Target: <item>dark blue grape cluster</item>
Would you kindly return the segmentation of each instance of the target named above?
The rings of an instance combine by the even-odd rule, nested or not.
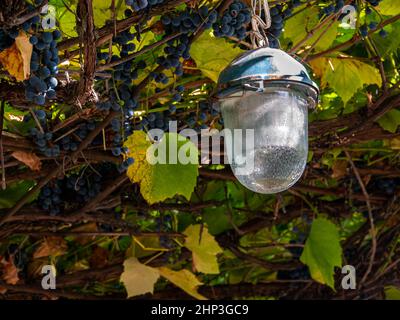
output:
[[[182,100],[182,93],[184,92],[185,88],[183,85],[179,85],[174,88],[172,88],[171,92],[170,92],[172,96],[171,100],[168,105],[169,109],[169,114],[173,114],[177,111],[175,102],[178,102]]]
[[[118,64],[112,68],[111,74],[115,82],[115,90],[110,91],[108,98],[101,101],[96,104],[97,109],[103,112],[107,112],[111,110],[123,112],[123,119],[117,117],[111,121],[112,139],[112,152],[114,156],[119,156],[124,153],[122,146],[124,139],[132,133],[131,119],[134,117],[134,111],[139,107],[139,102],[134,95],[134,88],[131,81],[138,78],[139,71],[144,70],[147,66],[143,60],[136,63],[133,61],[128,61]],[[135,34],[128,31],[124,31],[114,38],[114,41],[120,45],[120,56],[114,55],[110,58],[111,63],[127,56],[136,49],[134,43],[130,42],[135,38]],[[97,61],[108,61],[109,57],[108,52],[98,52],[97,57]]]
[[[161,4],[165,1],[163,0],[125,0],[126,5],[131,7],[133,10],[134,11],[140,11],[145,9],[156,5]]]
[[[32,101],[36,104],[40,105],[44,105],[47,99],[53,99],[56,97],[56,93],[55,89],[58,84],[56,77],[58,70],[59,59],[57,46],[57,42],[61,37],[61,33],[58,29],[52,32],[43,32],[30,36],[30,41],[33,46],[30,69],[31,69],[31,75],[29,80],[25,81],[26,90],[25,91],[27,100]]]
[[[271,25],[269,29],[267,35],[270,48],[279,48],[280,46],[278,39],[281,35],[283,31],[284,25],[284,21],[288,18],[293,15],[293,9],[302,4],[300,0],[297,1],[293,0],[285,5],[276,5],[270,9],[271,21]]]
[[[271,19],[271,26],[269,30],[268,28],[268,34],[267,34],[269,45],[272,48],[279,48],[279,43],[278,39],[282,33],[284,25],[285,14],[284,13],[283,8],[280,4],[270,9]]]
[[[126,62],[118,65],[113,68],[114,72],[113,71],[113,76],[115,81],[121,81],[125,84],[127,85],[131,85],[132,81],[137,79],[138,77],[138,69],[144,69],[146,68],[146,64],[143,61],[142,65],[144,63],[144,67],[137,67],[135,68],[132,61],[128,61]],[[118,56],[114,55],[113,57],[112,55],[111,62],[112,62],[118,59]],[[122,56],[123,50],[122,52],[121,50],[121,58]]]
[[[199,132],[203,130],[209,129],[209,125],[210,120],[214,119],[219,116],[219,112],[215,109],[212,106],[209,102],[210,101],[200,101],[199,104],[197,112],[191,112],[187,120],[187,123],[189,127]]]
[[[183,68],[182,63],[180,59],[182,58],[186,60],[190,59],[190,52],[189,54],[190,47],[188,35],[184,34],[176,39],[169,41],[164,49],[166,56],[161,56],[157,58],[157,63],[162,66],[166,69],[174,69],[175,75],[179,76],[183,76]],[[163,72],[157,73],[152,72],[150,75],[156,83],[168,84],[169,79]]]
[[[42,132],[35,128],[32,128],[30,131],[31,136],[33,140],[37,146],[39,151],[45,155],[47,157],[58,157],[60,154],[60,146],[52,142],[53,136],[54,135],[50,132]]]
[[[118,90],[118,94],[121,101],[123,101],[123,108],[125,119],[128,120],[133,117],[134,113],[137,109],[139,105],[139,101],[137,99],[134,95],[134,88],[123,83],[119,86]]]
[[[187,34],[196,31],[201,25],[206,29],[211,28],[212,24],[216,22],[218,15],[216,11],[209,12],[208,6],[202,6],[196,11],[186,7],[186,10],[175,14],[166,14],[161,17],[161,21],[165,29],[167,34],[179,32]]]
[[[374,180],[368,184],[368,189],[375,190],[379,190],[383,193],[389,196],[393,195],[396,193],[396,189],[400,182],[400,179],[397,179],[388,178],[384,179]]]
[[[156,232],[170,232],[172,229],[172,216],[170,215],[165,214],[154,219]],[[169,237],[161,235],[159,239],[160,246],[167,249],[171,249],[171,250],[177,247],[177,244]]]
[[[223,37],[228,36],[235,37],[242,40],[246,37],[246,25],[250,24],[251,18],[251,12],[248,6],[243,2],[239,0],[235,0],[229,7],[222,15],[213,25],[214,35],[217,37]]]
[[[96,174],[86,174],[82,175],[72,175],[66,178],[66,189],[72,191],[76,201],[80,202],[84,201],[85,202],[95,197],[101,190],[101,183],[102,177]]]
[[[176,14],[169,14],[161,16],[161,21],[167,35],[171,35],[177,33],[182,33],[182,35],[172,40],[168,41],[167,45],[164,49],[166,56],[162,56],[157,59],[157,63],[167,69],[174,69],[174,73],[178,76],[183,76],[183,69],[181,59],[187,60],[190,59],[190,45],[189,34],[192,33],[202,26],[206,29],[211,27],[213,23],[217,21],[217,12],[215,11],[209,12],[208,6],[202,6],[196,11],[187,8],[186,10]],[[162,73],[157,74],[152,74],[153,79],[158,83],[167,84],[170,80]]]
[[[56,215],[63,212],[68,212],[77,208],[96,197],[102,190],[104,183],[114,178],[117,173],[117,167],[108,162],[98,164],[94,164],[91,166],[92,170],[85,168],[81,171],[68,176],[51,180],[46,186],[41,189],[38,199],[38,206],[52,215]]]
[[[102,111],[107,112],[111,110],[116,111],[120,111],[121,109],[121,107],[117,100],[113,97],[115,97],[115,94],[112,93],[110,98],[107,99],[103,101],[101,101],[96,104],[96,108],[100,111]]]
[[[115,117],[111,122],[111,129],[113,132],[112,143],[113,147],[112,150],[112,154],[115,156],[120,156],[124,151],[121,146],[123,141],[123,138],[121,134],[120,135],[121,129],[121,120],[117,117]]]
[[[209,127],[207,123],[208,123],[209,119],[215,116],[215,113],[218,114],[214,109],[210,107],[210,104],[205,101],[203,101],[199,103],[199,109],[197,119],[198,124],[198,128],[196,129],[201,130],[208,129]]]
[[[117,35],[118,36],[114,37],[113,41],[121,46],[120,55],[121,58],[128,56],[131,52],[135,51],[136,47],[134,43],[132,42],[135,38],[135,34],[130,32],[129,30],[125,30]],[[124,69],[123,66],[122,69]]]
[[[289,244],[294,245],[300,244],[304,244],[304,243],[306,239],[306,234],[298,229],[299,228],[295,226],[293,229],[293,232],[297,238],[290,240]],[[288,249],[288,251],[292,254],[294,258],[298,258],[300,257],[303,250],[303,248],[299,246],[289,246]]]
[[[48,118],[51,118],[51,113],[47,113],[43,110],[33,110],[35,116],[41,127],[41,131],[34,127],[30,129],[30,134],[39,151],[47,157],[56,157],[60,155],[60,148],[57,144],[53,142],[53,136],[52,132],[45,132],[45,130],[48,131],[48,124],[47,122]],[[32,117],[30,115],[26,115],[24,118],[24,122],[30,121]]]
[[[93,120],[89,120],[85,122],[80,124],[78,128],[70,135],[65,136],[61,140],[61,144],[62,150],[67,151],[71,151],[73,152],[77,150],[81,141],[85,139],[89,133],[89,132],[94,130],[96,126],[96,122]]]
[[[129,157],[125,159],[118,167],[118,171],[121,173],[127,170],[129,166],[134,164],[134,159],[131,157]]]
[[[50,120],[51,118],[51,112],[47,113],[43,110],[34,110],[35,117],[39,122],[41,127],[41,131],[34,127],[30,129],[30,134],[39,151],[47,157],[58,157],[62,151],[73,152],[77,150],[81,141],[86,138],[90,131],[94,130],[96,126],[96,121],[92,119],[86,121],[82,123],[72,132],[65,134],[61,133],[59,138],[53,137],[53,132],[47,132],[51,126]],[[91,145],[101,145],[102,141],[98,141],[101,136],[99,135],[92,141]],[[32,117],[28,114],[23,117],[25,122],[31,121]]]
[[[0,52],[10,47],[18,36],[21,29],[26,32],[30,32],[33,28],[37,28],[40,21],[40,16],[38,15],[31,18],[20,25],[9,28],[0,28]],[[2,9],[3,19],[7,19],[8,17],[3,15],[7,12],[13,15],[17,12],[22,12],[29,13],[35,10],[35,6],[27,2],[19,2],[15,3],[16,7],[4,7],[4,12]],[[41,5],[43,1],[41,0],[34,1],[35,5]]]
[[[123,112],[124,116],[123,121],[119,115],[111,120],[111,132],[110,136],[112,140],[110,145],[112,146],[111,151],[113,155],[118,157],[127,152],[122,146],[124,140],[128,136],[132,134],[132,128],[130,119],[134,116],[134,110],[137,108],[138,104],[137,100],[131,95],[130,88],[126,85],[120,85],[119,90],[120,97],[124,102]],[[108,100],[100,102],[96,105],[99,110],[104,111],[108,111],[111,109],[115,111],[120,111],[121,107],[116,98],[116,94],[112,92]],[[129,159],[128,163],[122,164],[119,168],[121,172],[126,170],[129,165],[131,164]]]
[[[322,8],[321,14],[326,15],[331,15],[331,14],[339,12],[344,6],[345,5],[345,1],[343,0],[335,0],[335,3],[331,3],[328,5]]]
[[[368,19],[371,20],[371,21],[360,26],[359,31],[361,36],[363,37],[367,37],[369,32],[370,31],[374,31],[378,29],[379,27],[379,23],[373,19],[375,18],[373,17]],[[366,20],[367,18],[372,16],[373,10],[371,7],[375,7],[379,5],[381,1],[382,0],[367,0],[368,5],[365,10],[366,16]],[[382,38],[386,38],[388,34],[387,31],[382,28],[381,28],[378,33]]]
[[[57,180],[52,181],[41,189],[38,199],[38,205],[44,210],[48,212],[52,215],[56,215],[60,213],[62,204],[63,204],[62,197],[63,190],[62,185],[63,187],[63,181],[59,179],[55,179]]]
[[[118,93],[120,100],[124,102],[123,111],[123,120],[120,115],[112,119],[111,124],[111,137],[112,139],[111,144],[112,146],[111,151],[114,156],[120,156],[126,152],[122,146],[124,140],[128,136],[132,134],[132,130],[131,119],[134,115],[134,111],[137,109],[138,105],[137,99],[133,97],[132,88],[127,85],[122,83],[118,88]],[[97,108],[102,111],[108,111],[111,109],[115,111],[121,111],[121,107],[117,100],[116,94],[112,91],[108,100],[101,102],[97,103]],[[121,170],[125,167],[124,171],[129,165],[125,166],[121,166]]]
[[[168,131],[169,127],[169,123],[171,119],[168,114],[170,112],[166,111],[163,111],[165,112],[154,112],[150,113],[145,117],[142,120],[141,124],[144,128],[149,129],[160,129],[164,131]]]

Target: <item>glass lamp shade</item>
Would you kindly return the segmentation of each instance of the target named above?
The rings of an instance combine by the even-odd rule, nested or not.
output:
[[[225,129],[230,131],[230,139],[225,139],[225,151],[234,174],[241,184],[254,192],[268,194],[281,192],[291,187],[301,177],[306,165],[308,153],[308,110],[310,102],[304,92],[282,85],[274,85],[264,89],[264,92],[244,91],[239,95],[235,94],[220,100],[220,107],[224,121]],[[245,137],[248,133],[253,137]]]
[[[300,62],[281,50],[269,48],[260,48],[246,52],[235,59],[220,73],[216,96],[218,101],[217,105],[221,110],[226,131],[225,140],[225,151],[234,174],[240,182],[249,189],[259,193],[271,194],[280,192],[289,188],[299,180],[305,168],[308,154],[308,108],[315,108],[319,91],[317,85],[312,81],[305,68]]]

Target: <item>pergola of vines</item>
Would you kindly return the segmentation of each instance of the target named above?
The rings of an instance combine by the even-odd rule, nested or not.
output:
[[[112,156],[109,149],[89,147],[93,140],[102,133],[118,113],[114,111],[104,113],[94,107],[104,93],[97,91],[96,82],[101,72],[158,50],[177,35],[166,35],[159,40],[143,46],[128,56],[112,62],[98,63],[96,57],[98,49],[109,45],[111,49],[114,35],[138,25],[143,39],[147,33],[163,34],[162,28],[154,19],[185,4],[194,8],[202,2],[222,13],[231,4],[231,0],[200,1],[192,0],[170,0],[143,13],[133,13],[130,17],[118,19],[116,11],[117,1],[109,0],[109,18],[101,28],[95,25],[96,0],[78,0],[72,11],[76,18],[77,37],[65,37],[58,45],[61,65],[58,77],[57,98],[44,106],[48,110],[62,110],[65,118],[54,117],[52,132],[77,128],[83,120],[97,119],[97,126],[80,143],[76,151],[60,153],[57,158],[40,155],[41,171],[33,171],[10,155],[16,151],[36,153],[36,147],[30,138],[12,129],[7,107],[20,112],[28,112],[36,106],[25,99],[25,86],[3,71],[0,82],[1,118],[0,138],[3,180],[6,186],[26,180],[35,181],[34,186],[10,206],[0,210],[0,241],[5,247],[16,235],[37,243],[55,237],[67,238],[91,249],[98,261],[91,261],[91,268],[78,268],[57,276],[57,290],[44,291],[33,270],[27,275],[19,275],[20,282],[12,284],[0,277],[0,287],[4,289],[3,297],[7,299],[27,298],[31,296],[80,299],[125,298],[123,290],[113,290],[110,284],[119,282],[126,254],[125,250],[106,255],[97,243],[104,241],[115,241],[122,237],[143,239],[163,236],[180,240],[184,235],[178,230],[167,232],[139,230],[133,220],[115,215],[116,207],[122,213],[160,214],[172,212],[199,221],[223,208],[229,227],[214,236],[221,248],[232,255],[230,259],[220,261],[221,269],[232,271],[235,265],[244,264],[250,274],[254,270],[268,274],[298,269],[302,265],[298,258],[267,259],[265,249],[290,248],[290,243],[278,243],[273,239],[260,248],[243,246],[243,239],[257,236],[264,230],[274,230],[283,225],[291,225],[300,219],[311,220],[322,213],[341,227],[357,213],[365,218],[357,229],[348,234],[341,234],[343,252],[353,252],[343,261],[356,267],[359,281],[357,290],[340,289],[341,270],[335,273],[336,292],[314,280],[279,280],[271,275],[270,280],[253,281],[257,276],[232,283],[205,281],[198,292],[211,299],[258,296],[291,299],[384,299],[384,289],[389,286],[400,286],[399,268],[400,252],[398,248],[400,233],[398,190],[390,194],[379,188],[375,181],[400,178],[398,152],[399,130],[387,131],[378,121],[400,106],[397,48],[388,56],[383,57],[371,38],[380,28],[398,25],[400,14],[385,17],[379,23],[379,28],[369,31],[369,38],[362,37],[356,30],[347,40],[332,43],[328,48],[317,50],[319,43],[342,15],[335,13],[321,20],[298,41],[285,48],[313,70],[316,77],[322,76],[316,67],[319,61],[354,59],[367,63],[378,70],[382,85],[378,87],[368,87],[357,94],[361,97],[349,113],[344,107],[335,115],[324,117],[326,99],[321,100],[322,107],[310,115],[309,137],[311,157],[301,181],[285,193],[263,197],[256,209],[247,203],[247,195],[239,195],[243,205],[234,206],[236,196],[230,188],[238,183],[228,167],[217,170],[211,166],[201,165],[193,202],[180,197],[150,206],[142,197],[138,187],[123,173],[107,181],[99,194],[70,212],[53,216],[38,208],[31,199],[51,180],[83,167],[108,162],[119,165],[123,158]],[[192,78],[184,83],[188,102],[187,110],[196,112],[197,98],[189,93],[200,89],[202,99],[209,97],[215,88],[215,83],[198,69],[193,59],[183,68]],[[149,96],[147,91],[154,86],[148,73],[134,87],[143,112],[137,118],[163,108],[161,101],[170,95],[172,84]],[[137,298],[162,299],[187,299],[189,295],[170,283],[154,292]],[[7,4],[0,11],[6,19],[0,19],[0,25],[19,25],[31,17],[17,12],[7,12]],[[157,251],[138,260],[153,267],[166,265],[163,254]],[[232,38],[225,40],[244,50],[251,48],[249,41]],[[178,260],[183,264],[192,262],[190,252],[183,247]],[[81,289],[93,284],[104,286],[106,294]],[[200,26],[190,39],[193,44],[206,30]],[[215,184],[216,198],[202,196]],[[322,1],[308,1],[303,10],[318,4]],[[99,225],[108,225],[112,231],[100,230]],[[270,1],[270,7],[288,1]],[[65,254],[77,255],[75,246]],[[163,66],[155,66],[154,72],[163,72]],[[62,67],[66,61],[73,61],[70,67]],[[210,120],[211,125],[219,121],[217,116]],[[101,79],[112,85],[112,79]]]

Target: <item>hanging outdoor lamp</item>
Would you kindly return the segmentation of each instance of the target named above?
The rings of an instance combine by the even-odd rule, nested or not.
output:
[[[308,109],[314,109],[317,105],[319,90],[317,85],[313,82],[302,64],[282,50],[265,47],[261,47],[247,52],[234,60],[219,76],[216,98],[223,117],[225,129],[232,132],[231,139],[225,139],[225,151],[234,174],[240,183],[254,192],[268,194],[278,193],[287,189],[296,183],[301,176],[305,168],[308,155]],[[246,130],[253,130],[254,138],[252,143],[245,139]],[[235,134],[234,131],[242,131],[242,136]]]

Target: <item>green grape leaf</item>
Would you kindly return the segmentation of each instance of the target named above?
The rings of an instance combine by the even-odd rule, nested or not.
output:
[[[9,184],[5,190],[0,190],[0,209],[9,208],[13,207],[33,186],[34,188],[35,182],[33,181],[22,180],[20,181]],[[39,193],[33,195],[29,202],[34,201],[37,197]]]
[[[377,84],[379,87],[383,84],[378,69],[368,64],[347,56],[346,58],[320,58],[316,59],[310,63],[316,75],[321,77],[321,85],[323,88],[328,86],[336,91],[336,92],[342,99],[345,104],[349,101],[358,90],[363,88],[364,85]]]
[[[400,32],[400,21],[397,21],[385,27],[385,31],[388,33],[387,37],[383,37],[376,33],[372,34],[372,38],[376,46],[380,56],[384,58],[390,54],[397,51],[400,45],[400,38],[398,35]]]
[[[64,0],[65,6],[62,0],[55,3],[51,3],[56,7],[56,16],[57,24],[64,35],[68,37],[75,37],[78,35],[76,27],[76,17],[74,13],[76,11],[76,7],[77,1],[71,0]]]
[[[139,262],[137,258],[131,257],[124,261],[124,270],[120,277],[120,281],[124,284],[128,295],[128,298],[131,297],[148,293],[153,293],[154,285],[160,276],[159,271],[155,268],[150,267],[143,264]]]
[[[301,41],[307,36],[308,32],[314,28],[318,23],[318,17],[319,9],[314,6],[305,9],[302,7],[298,9],[303,11],[295,14],[291,17],[286,20],[285,24],[284,33],[284,37],[289,40],[295,45]]]
[[[392,110],[391,110],[385,114],[377,120],[378,124],[384,129],[392,133],[396,132],[398,127],[400,124],[400,110],[396,109]]]
[[[199,272],[210,274],[219,274],[219,268],[217,259],[217,255],[223,251],[216,241],[213,236],[209,234],[207,226],[205,225],[195,224],[197,225],[191,225],[182,233],[187,236],[185,240],[184,246],[192,251],[194,268]]]
[[[174,133],[165,133],[160,142],[152,144],[147,137],[146,133],[139,131],[135,131],[127,140],[123,145],[129,149],[129,156],[135,159],[135,163],[128,168],[127,174],[131,181],[140,184],[140,190],[142,195],[146,200],[150,204],[163,201],[176,195],[182,195],[189,200],[196,184],[198,173],[198,149],[193,143],[184,137]]]
[[[342,248],[341,248],[339,235],[337,227],[331,222],[324,218],[318,218],[313,221],[310,233],[308,237],[302,254],[299,260],[309,267],[310,273],[313,279],[334,289],[334,267],[342,267]]]
[[[319,30],[317,30],[311,38],[304,43],[307,45],[313,45],[317,52],[325,50],[331,47],[332,44],[335,40],[337,36],[338,32],[339,22],[334,22],[333,24],[328,27],[322,28]]]
[[[102,0],[93,0],[94,21],[96,26],[100,27],[106,24],[107,20],[113,20],[113,12],[111,9],[111,2]],[[117,21],[122,19],[125,17],[124,12],[128,7],[126,6],[125,1],[115,1],[115,18]]]
[[[203,283],[198,280],[194,274],[187,270],[183,269],[178,271],[174,271],[166,267],[160,267],[158,269],[162,277],[166,278],[169,281],[175,285],[180,288],[193,297],[199,300],[207,300],[207,298],[198,293],[197,289]]]
[[[202,73],[213,81],[217,82],[220,72],[235,58],[244,52],[241,48],[235,47],[224,39],[214,37],[210,32],[205,32],[191,45],[190,54],[192,58],[196,63],[197,67]]]
[[[229,211],[225,205],[213,207],[207,208],[202,209],[202,218],[205,223],[209,226],[209,230],[210,234],[215,235],[219,234],[228,230],[232,229],[232,223],[231,225],[227,212]]]

